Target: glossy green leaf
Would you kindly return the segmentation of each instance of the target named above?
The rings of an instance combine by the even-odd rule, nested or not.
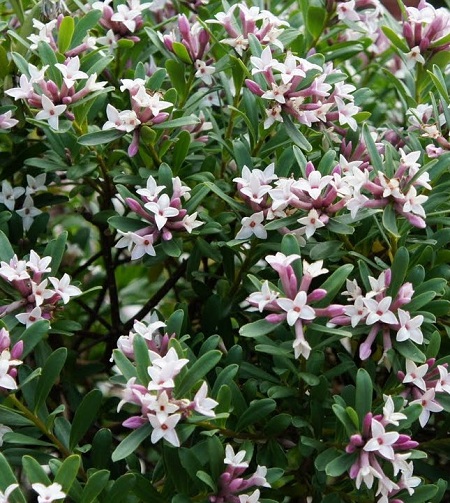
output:
[[[70,433],[70,441],[69,446],[71,451],[75,447],[85,434],[93,422],[97,419],[97,415],[102,402],[102,394],[100,390],[93,389],[86,394],[75,412]]]
[[[43,405],[60,373],[64,366],[67,356],[67,349],[63,347],[60,347],[49,356],[42,369],[42,374],[39,379],[36,390],[36,395],[35,410],[38,410],[42,404]]]
[[[152,429],[151,425],[147,423],[137,429],[132,431],[126,438],[121,441],[112,454],[112,460],[115,462],[124,459],[129,455],[135,451],[143,441],[151,435]]]
[[[215,367],[222,357],[222,353],[217,350],[212,350],[200,357],[188,370],[181,381],[177,384],[175,392],[179,398],[184,397],[198,381],[204,377],[207,373]]]
[[[59,26],[58,39],[58,49],[62,54],[68,49],[71,43],[74,32],[75,26],[74,18],[69,16],[65,16],[62,20]]]
[[[54,478],[54,482],[58,483],[62,486],[62,490],[67,494],[76,478],[81,464],[81,457],[78,455],[71,455],[64,460],[58,470]]]
[[[9,464],[4,455],[0,452],[0,491],[4,492],[6,488],[12,484],[17,484],[17,480]],[[20,487],[12,492],[8,499],[8,503],[27,503],[20,489]]]
[[[343,454],[330,462],[326,467],[325,471],[327,475],[333,477],[337,477],[341,475],[350,468],[355,461],[357,455],[353,454]]]
[[[395,255],[394,260],[391,267],[391,271],[392,275],[390,284],[386,294],[394,298],[397,294],[400,287],[404,282],[406,274],[408,269],[409,263],[409,255],[408,250],[404,247],[400,247]]]
[[[275,410],[276,406],[276,402],[272,399],[267,398],[265,399],[256,400],[251,403],[241,416],[240,416],[236,426],[236,431],[241,431],[253,424],[258,422]]]
[[[9,263],[10,259],[14,256],[14,251],[7,237],[4,233],[4,232],[0,230],[0,260],[4,261]]]
[[[363,421],[367,413],[372,410],[372,405],[373,385],[372,380],[368,372],[364,369],[360,368],[357,373],[356,378],[356,385],[355,406],[357,414],[359,418],[359,422],[362,428]]]
[[[80,503],[94,503],[98,495],[102,492],[109,480],[110,474],[109,470],[100,470],[95,472],[89,477],[87,482],[83,490],[81,498]]]
[[[307,9],[307,19],[306,25],[307,29],[314,39],[317,39],[322,33],[325,26],[327,14],[325,8],[312,5]]]
[[[92,133],[88,133],[79,137],[77,141],[80,144],[86,146],[94,146],[109,143],[122,137],[127,133],[116,129],[109,129],[107,130],[97,131]]]
[[[263,319],[250,323],[249,323],[240,328],[239,334],[244,337],[256,338],[260,336],[268,334],[273,332],[279,324],[270,323],[264,319]]]
[[[37,460],[32,457],[28,455],[24,455],[22,459],[23,468],[26,474],[28,479],[31,484],[36,483],[41,483],[47,486],[51,485],[51,481],[41,465],[39,464]]]

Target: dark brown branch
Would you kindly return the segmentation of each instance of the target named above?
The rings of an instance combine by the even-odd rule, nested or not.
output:
[[[183,276],[186,270],[187,266],[187,260],[184,260],[167,280],[161,288],[149,300],[134,317],[129,319],[123,326],[123,332],[125,333],[129,331],[133,326],[135,320],[139,321],[143,319],[167,294],[176,284],[179,279]]]

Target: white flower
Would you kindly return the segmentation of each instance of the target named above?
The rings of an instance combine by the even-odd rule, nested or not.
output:
[[[201,414],[205,416],[211,417],[215,417],[215,413],[211,410],[218,405],[218,402],[211,398],[207,397],[208,389],[207,383],[203,382],[201,386],[195,395],[193,400],[194,404],[194,410]]]
[[[130,110],[118,111],[115,107],[108,103],[106,111],[108,120],[102,127],[103,130],[112,129],[116,129],[122,131],[130,132],[134,130],[141,123],[136,114],[135,110]]]
[[[406,374],[402,382],[405,384],[409,383],[413,384],[423,391],[427,389],[425,381],[423,378],[429,370],[428,364],[424,364],[419,367],[412,361],[407,359],[406,362]]]
[[[28,185],[26,189],[26,194],[30,195],[39,191],[46,191],[47,189],[46,184],[45,186],[46,177],[46,173],[42,173],[34,177],[28,174],[26,176]]]
[[[33,222],[35,217],[43,212],[34,206],[34,202],[31,196],[27,195],[23,204],[22,209],[16,210],[17,214],[22,217],[22,222],[24,230],[27,231],[29,230]]]
[[[34,91],[32,83],[25,74],[21,74],[19,81],[19,87],[9,89],[5,91],[5,94],[14,98],[14,100],[23,99],[28,99],[32,95]]]
[[[373,451],[377,451],[384,457],[391,460],[394,459],[394,451],[392,445],[398,440],[399,436],[399,432],[385,432],[384,426],[380,422],[373,418],[371,422],[372,438],[367,441],[363,448],[363,450],[371,452]]]
[[[357,326],[361,320],[365,319],[365,318],[369,312],[367,308],[365,307],[364,303],[364,299],[361,295],[354,300],[354,304],[345,306],[344,309],[345,314],[350,317],[351,325],[353,328]]]
[[[211,77],[215,72],[215,67],[206,65],[206,63],[205,62],[200,60],[196,60],[194,64],[194,66],[197,70],[195,74],[196,77],[201,79],[206,85],[211,85],[212,83],[212,77]]]
[[[253,303],[257,305],[260,312],[264,310],[265,306],[275,300],[279,296],[278,292],[270,290],[269,283],[266,279],[262,285],[260,292],[254,292],[250,294],[248,298],[249,302]]]
[[[17,389],[17,385],[15,380],[12,376],[8,374],[10,367],[10,361],[7,359],[0,358],[0,388],[4,388],[9,390],[13,390]]]
[[[22,196],[26,190],[22,187],[12,187],[10,183],[6,180],[2,180],[2,187],[0,195],[0,203],[2,203],[6,206],[8,210],[13,211],[15,206],[15,200]]]
[[[25,324],[27,328],[33,324],[34,323],[43,319],[42,314],[40,307],[36,306],[29,312],[17,314],[16,317],[19,321],[20,323]]]
[[[437,367],[440,376],[436,383],[435,387],[435,391],[438,392],[445,392],[449,394],[450,394],[450,375],[447,370],[447,368],[442,365],[437,365]]]
[[[127,247],[130,252],[132,249],[131,256],[131,260],[136,260],[147,254],[151,256],[157,255],[153,246],[153,239],[154,239],[152,234],[141,236],[136,233],[130,232],[125,233],[121,233],[122,237],[116,244],[116,248],[123,248]]]
[[[171,403],[168,396],[166,391],[162,391],[156,399],[152,400],[148,408],[157,414],[159,413],[169,415],[175,412],[179,409],[178,405]]]
[[[395,412],[394,402],[391,396],[382,395],[385,401],[385,405],[383,408],[383,418],[386,422],[394,425],[399,427],[399,421],[408,418],[405,414],[399,412]]]
[[[42,273],[50,272],[52,270],[48,266],[50,265],[52,258],[51,256],[47,256],[40,258],[38,254],[33,250],[31,250],[29,259],[26,263],[26,266],[30,268],[32,271],[43,274]]]
[[[62,299],[64,304],[69,303],[70,297],[74,296],[81,295],[82,291],[77,287],[70,285],[70,277],[66,272],[60,280],[55,277],[49,277],[50,282],[51,282],[55,291]]]
[[[42,105],[42,109],[36,116],[36,120],[43,120],[47,119],[48,123],[53,130],[58,130],[59,124],[59,117],[66,110],[67,106],[63,104],[59,105],[55,105],[46,95],[42,95],[41,100]]]
[[[297,222],[305,226],[305,234],[308,239],[314,234],[317,229],[326,226],[320,219],[317,210],[314,208],[309,211],[308,216],[297,219]]]
[[[407,468],[402,470],[402,475],[401,479],[402,487],[406,488],[410,496],[415,493],[414,488],[420,485],[422,481],[419,477],[413,476],[414,465],[412,461],[409,463],[407,463]]]
[[[232,447],[232,446],[228,444],[225,449],[225,456],[224,463],[229,465],[235,468],[248,468],[248,463],[242,460],[246,457],[246,450],[239,451],[236,455]]]
[[[411,319],[410,313],[399,308],[397,312],[400,324],[400,327],[396,335],[396,340],[400,342],[410,339],[418,344],[423,344],[423,334],[420,328],[425,318],[421,315],[418,315]]]
[[[236,236],[236,239],[246,239],[254,235],[260,239],[267,239],[267,232],[262,224],[264,219],[264,215],[263,211],[259,211],[261,212],[255,213],[249,217],[244,217],[241,221],[242,227]]]
[[[298,319],[307,320],[312,320],[315,318],[315,314],[314,309],[307,305],[306,306],[307,298],[307,294],[303,291],[299,291],[296,296],[294,300],[286,298],[281,298],[277,300],[278,305],[285,311],[287,312],[287,321],[290,326],[293,326]]]
[[[348,124],[348,125],[353,131],[357,131],[357,123],[353,116],[357,114],[360,110],[358,106],[356,106],[351,102],[345,104],[343,100],[337,96],[335,96],[335,101],[338,107],[339,124],[342,125]]]
[[[58,483],[54,483],[49,486],[45,486],[44,484],[38,483],[33,483],[32,486],[33,490],[38,493],[38,503],[49,503],[66,497],[66,494],[62,490],[62,486]]]
[[[135,18],[140,15],[140,10],[135,9],[131,9],[127,6],[123,4],[117,6],[117,12],[112,15],[111,20],[117,22],[121,22],[130,32],[134,32],[136,27],[136,23]]]
[[[297,188],[307,193],[311,198],[315,200],[319,198],[323,189],[327,187],[331,181],[332,181],[333,177],[329,175],[322,176],[320,172],[316,170],[314,170],[309,174],[308,179],[301,178],[294,183],[295,188]]]
[[[54,66],[60,71],[63,76],[64,83],[69,89],[73,87],[76,80],[82,79],[86,79],[89,77],[86,73],[79,70],[80,66],[80,61],[78,56],[66,60],[65,64],[61,64],[57,63]]]
[[[1,492],[0,490],[0,503],[8,503],[9,500],[8,499],[10,495],[13,491],[19,487],[20,486],[16,483],[12,483],[14,484],[11,484],[6,488],[4,492]]]
[[[187,232],[191,234],[192,230],[204,224],[201,220],[197,220],[197,212],[195,212],[191,215],[188,215],[188,214],[184,216],[181,222]]]
[[[423,408],[421,413],[419,417],[419,422],[422,427],[426,425],[429,419],[431,412],[439,412],[443,410],[443,408],[435,399],[435,390],[431,388],[424,393],[421,398],[410,402],[410,404],[420,404]]]
[[[239,503],[259,503],[260,492],[257,488],[251,495],[239,495]]]
[[[398,323],[398,322],[393,312],[389,310],[392,300],[391,296],[387,296],[379,302],[374,299],[363,298],[363,301],[367,308],[369,313],[366,319],[366,324],[371,325],[377,322],[382,322],[388,324],[394,324]]]
[[[181,414],[179,413],[173,414],[169,416],[165,414],[161,414],[157,413],[156,415],[148,414],[148,418],[150,423],[153,428],[151,436],[151,442],[154,443],[158,442],[161,438],[165,438],[170,444],[176,447],[180,447],[180,441],[175,430],[176,425],[177,425],[181,418]]]
[[[166,187],[165,185],[159,186],[157,185],[156,181],[153,176],[149,176],[148,180],[147,178],[146,188],[141,188],[137,190],[137,193],[145,198],[149,201],[153,201],[158,195]]]
[[[179,214],[179,209],[170,206],[171,202],[169,196],[166,194],[162,194],[157,201],[153,202],[149,202],[144,205],[146,209],[155,214],[155,221],[159,231],[166,225],[168,218],[174,217]]]
[[[19,121],[17,120],[12,118],[12,111],[10,110],[1,115],[0,113],[0,129],[9,129],[15,126]]]

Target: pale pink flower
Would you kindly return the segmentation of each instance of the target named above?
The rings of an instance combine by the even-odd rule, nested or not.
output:
[[[415,404],[420,404],[423,408],[421,413],[419,417],[419,422],[422,427],[426,425],[429,419],[431,412],[439,412],[443,410],[443,408],[435,399],[435,389],[430,388],[423,394],[421,398],[410,402],[410,405]]]
[[[60,280],[54,277],[49,277],[49,280],[52,284],[55,291],[61,298],[64,304],[68,303],[71,297],[81,295],[82,291],[77,287],[70,285],[70,277],[66,272]]]
[[[312,320],[315,318],[315,314],[314,309],[307,305],[306,306],[307,298],[307,294],[303,291],[299,291],[296,296],[294,300],[286,298],[281,298],[277,299],[277,303],[283,310],[287,312],[287,321],[290,326],[293,326],[297,320]]]
[[[219,403],[211,398],[207,397],[208,389],[207,383],[203,382],[201,386],[195,395],[193,400],[194,404],[194,410],[200,414],[209,417],[215,417],[213,410]]]
[[[394,451],[392,445],[397,441],[399,437],[399,433],[394,431],[392,432],[385,432],[385,428],[380,422],[375,419],[372,419],[371,424],[372,438],[365,443],[363,450],[370,452],[377,451],[384,457],[391,460],[394,459]]]
[[[52,129],[58,130],[59,126],[59,116],[64,113],[67,108],[65,104],[55,105],[46,95],[42,95],[41,99],[42,109],[36,116],[36,120],[46,120]]]

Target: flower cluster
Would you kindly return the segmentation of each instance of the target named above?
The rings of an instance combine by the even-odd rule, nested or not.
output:
[[[129,379],[122,393],[122,399],[118,406],[118,412],[126,402],[140,407],[140,415],[131,416],[122,423],[125,427],[135,429],[149,422],[153,428],[151,440],[154,444],[164,437],[171,445],[180,446],[180,441],[176,431],[176,426],[181,419],[188,417],[195,411],[200,414],[209,417],[214,417],[213,410],[219,403],[207,396],[208,390],[207,383],[204,381],[192,399],[176,397],[175,378],[189,361],[185,358],[180,358],[173,347],[169,348],[167,342],[169,338],[167,334],[162,338],[154,333],[159,327],[166,326],[163,322],[153,322],[146,326],[142,323],[135,324],[134,328],[137,333],[133,333],[132,339],[143,337],[149,347],[155,348],[148,350],[148,356],[151,364],[147,369],[149,379],[146,385],[141,384],[135,376]],[[118,345],[119,351],[128,356],[130,352],[122,339]]]
[[[450,376],[447,369],[449,364],[435,365],[436,360],[432,358],[419,367],[411,360],[406,359],[406,374],[400,370],[397,375],[400,381],[406,386],[406,390],[401,395],[407,399],[412,399],[409,404],[420,404],[422,407],[422,412],[418,420],[423,428],[429,420],[431,412],[439,412],[443,410],[443,406],[439,402],[439,397],[436,393],[440,394],[445,393],[450,394]]]
[[[252,56],[250,59],[253,66],[252,75],[261,75],[259,82],[247,79],[246,84],[250,91],[264,99],[269,101],[269,107],[266,111],[267,117],[263,127],[268,128],[276,122],[284,122],[282,113],[289,114],[301,123],[310,127],[315,123],[320,123],[328,127],[333,127],[338,132],[343,130],[335,126],[334,121],[338,121],[341,126],[349,126],[352,130],[357,130],[357,123],[354,117],[360,110],[354,103],[354,98],[352,94],[356,89],[354,85],[342,83],[346,76],[339,70],[335,69],[330,62],[323,67],[288,52],[282,64],[273,57],[270,47],[266,47],[262,52],[260,57]],[[342,77],[341,81],[336,82],[336,76]],[[332,75],[334,84],[329,83]]]
[[[363,325],[371,328],[366,339],[360,344],[359,355],[362,360],[369,358],[372,353],[372,346],[378,334],[382,332],[383,349],[383,358],[392,347],[391,331],[395,333],[396,341],[401,342],[410,340],[419,345],[423,344],[424,339],[421,327],[424,320],[423,314],[412,317],[410,312],[402,308],[410,302],[414,292],[412,284],[408,282],[403,284],[394,299],[386,293],[391,282],[391,270],[387,269],[379,274],[378,278],[368,277],[371,288],[364,296],[356,280],[347,280],[347,291],[342,293],[353,303],[344,307],[344,314],[331,319],[328,324],[333,327],[337,325],[357,327]]]
[[[0,261],[0,277],[7,282],[16,291],[18,298],[0,307],[0,317],[13,312],[22,311],[15,316],[20,322],[28,327],[41,319],[51,320],[60,300],[66,305],[72,296],[79,296],[82,292],[78,287],[71,285],[69,276],[66,272],[61,279],[51,276],[46,277],[51,270],[49,266],[52,260],[50,256],[41,258],[32,249],[28,260],[19,260],[16,255],[8,262]],[[50,282],[52,288],[48,288]]]
[[[231,46],[241,57],[249,45],[249,35],[252,34],[262,45],[272,44],[283,50],[284,47],[278,36],[283,32],[284,27],[288,27],[289,23],[280,19],[268,10],[262,10],[256,6],[248,7],[243,3],[238,3],[233,5],[225,12],[221,12],[215,15],[216,20],[208,20],[209,23],[214,23],[222,25],[224,27],[230,38],[221,39],[221,42]]]
[[[209,65],[213,60],[207,56],[210,47],[209,44],[210,36],[208,31],[201,26],[199,22],[190,23],[185,15],[180,15],[178,19],[178,30],[181,37],[181,43],[187,50],[188,56],[187,60],[194,64],[196,71],[195,76],[201,79],[204,83],[208,85],[212,84],[212,75],[215,71],[214,67]],[[178,43],[176,34],[173,30],[170,34],[160,35],[166,47],[177,55],[177,52],[174,48],[174,43]],[[207,57],[205,62],[205,56]]]
[[[391,396],[385,398],[385,405],[383,409],[383,414],[374,415],[369,412],[364,418],[361,433],[352,435],[346,449],[347,453],[356,453],[357,457],[349,471],[350,477],[355,480],[357,490],[364,484],[371,489],[376,479],[378,484],[376,495],[380,496],[377,503],[385,503],[402,489],[406,489],[410,495],[414,493],[414,488],[420,484],[421,480],[413,475],[413,463],[408,461],[412,454],[411,450],[418,446],[418,442],[412,440],[409,435],[401,434],[397,431],[392,430],[393,426],[399,427],[399,421],[406,419],[406,415],[400,412],[395,412],[394,403]],[[387,476],[386,471],[393,474]],[[396,477],[395,482],[391,479]]]
[[[305,337],[304,330],[304,325],[309,323],[317,317],[335,317],[343,312],[343,306],[337,305],[331,305],[325,308],[314,308],[309,304],[322,300],[328,292],[321,288],[316,288],[308,293],[313,279],[329,271],[323,268],[323,260],[308,264],[304,259],[303,264],[303,273],[300,282],[298,279],[291,264],[301,256],[295,254],[287,256],[279,252],[275,255],[269,255],[265,259],[274,270],[278,273],[282,289],[281,291],[271,285],[266,280],[262,285],[261,291],[252,293],[247,299],[251,306],[260,312],[267,311],[272,312],[264,318],[271,323],[279,323],[286,320],[289,326],[293,326],[295,331],[295,339],[293,343],[293,347],[296,358],[303,357],[308,360],[311,351],[311,347]]]
[[[127,336],[120,336],[117,342],[118,349],[128,358],[135,360],[134,349],[134,341],[136,334],[142,337],[146,343],[149,350],[162,355],[166,354],[168,350],[168,346],[171,336],[165,332],[164,336],[160,334],[159,329],[166,327],[166,324],[158,319],[158,317],[155,313],[150,316],[149,324],[138,321],[134,322],[133,328]]]
[[[59,130],[59,118],[63,115],[70,120],[74,120],[74,113],[69,108],[90,94],[103,89],[107,82],[97,82],[97,74],[92,72],[89,76],[86,72],[80,70],[80,61],[78,56],[69,57],[62,63],[56,63],[52,69],[53,80],[45,76],[50,65],[46,65],[40,69],[30,63],[28,65],[28,71],[20,76],[19,86],[5,91],[5,93],[17,100],[21,99],[26,101],[30,107],[39,110],[35,118],[39,120],[46,120],[51,128],[55,130]],[[84,84],[78,84],[79,80],[85,80]]]
[[[348,28],[340,34],[340,38],[346,41],[358,41],[364,38],[368,37],[372,42],[368,50],[374,54],[381,54],[387,47],[387,42],[380,28],[380,21],[384,13],[383,4],[378,0],[339,0],[335,2],[336,6],[336,13],[339,20],[348,24]]]
[[[17,389],[16,379],[17,375],[17,366],[22,364],[21,358],[23,351],[23,341],[19,341],[11,347],[10,334],[5,328],[0,328],[0,389],[14,390]]]
[[[0,202],[10,211],[15,210],[16,202],[21,196],[25,195],[20,208],[16,212],[22,219],[22,224],[25,231],[28,231],[33,223],[35,217],[42,213],[42,211],[36,207],[33,199],[33,195],[43,192],[48,190],[45,184],[46,178],[46,174],[44,173],[34,177],[28,174],[26,175],[27,183],[27,187],[12,187],[10,183],[6,180],[3,180],[0,195]]]
[[[146,226],[136,231],[120,232],[122,236],[116,245],[119,249],[127,247],[131,254],[132,259],[137,259],[147,254],[152,256],[157,255],[153,245],[160,239],[164,241],[171,241],[174,232],[186,231],[190,233],[194,229],[203,224],[197,219],[197,211],[190,215],[182,207],[182,199],[188,199],[190,188],[184,185],[178,177],[172,178],[172,190],[170,196],[165,185],[158,186],[154,178],[150,176],[147,181],[146,188],[137,189],[137,193],[141,197],[140,201],[128,196],[125,201],[130,210],[146,222]]]
[[[131,106],[131,110],[126,110],[120,111],[110,104],[107,105],[106,111],[108,120],[103,126],[104,130],[111,129],[115,129],[129,133],[133,131],[133,139],[128,149],[128,154],[132,157],[138,153],[140,138],[140,126],[145,124],[148,125],[158,124],[167,120],[169,113],[161,111],[173,107],[173,103],[162,100],[163,95],[159,92],[150,92],[145,86],[145,80],[138,78],[136,79],[122,79],[121,92],[126,90],[130,93]]]
[[[224,472],[220,475],[219,482],[219,490],[217,494],[209,497],[210,503],[258,503],[260,492],[257,488],[252,494],[237,494],[247,490],[253,487],[271,487],[266,479],[267,469],[265,466],[258,466],[256,471],[248,478],[244,479],[242,476],[250,465],[244,460],[247,455],[246,450],[241,450],[235,454],[232,446],[228,444],[225,449],[225,457],[224,462],[227,466]]]
[[[92,3],[92,8],[102,12],[102,16],[99,21],[100,25],[104,27],[107,31],[106,36],[99,41],[115,47],[119,39],[126,38],[136,42],[140,40],[134,33],[140,30],[143,25],[143,20],[142,13],[151,6],[151,2],[141,4],[140,0],[129,0],[125,3],[118,4],[115,11],[110,4],[112,0],[108,0],[104,2],[99,1]]]
[[[411,50],[418,49],[424,62],[423,56],[427,57],[441,51],[447,50],[450,46],[450,42],[447,37],[450,35],[450,14],[448,10],[443,8],[435,9],[432,5],[425,1],[421,0],[417,7],[406,7],[407,18],[403,23],[403,35],[407,43]]]

